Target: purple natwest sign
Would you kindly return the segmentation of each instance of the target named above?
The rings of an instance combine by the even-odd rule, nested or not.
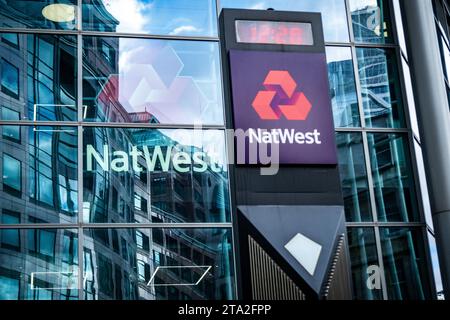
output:
[[[334,128],[328,82],[326,58],[325,53],[271,52],[230,50],[231,75],[233,98],[233,108],[235,128],[248,132],[247,150],[250,144],[279,144],[279,159],[279,164],[320,164],[335,165],[337,161]]]

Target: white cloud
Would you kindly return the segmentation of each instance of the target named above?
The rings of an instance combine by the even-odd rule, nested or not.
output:
[[[262,10],[267,9],[267,7],[265,3],[266,2],[261,2],[257,3],[250,8],[250,9],[257,10]]]
[[[148,16],[145,11],[151,7],[151,4],[145,4],[137,0],[103,0],[104,5],[110,14],[117,19],[120,23],[117,28],[117,31],[128,32],[134,32],[141,33],[145,32],[145,27],[149,22]]]
[[[185,25],[176,28],[168,34],[170,34],[170,35],[189,34],[199,33],[202,30],[191,25]]]

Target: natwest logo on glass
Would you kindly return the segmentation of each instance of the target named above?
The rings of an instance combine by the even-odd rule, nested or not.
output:
[[[244,130],[248,137],[247,148],[252,149],[256,143],[260,147],[278,145],[274,149],[279,150],[279,164],[328,164],[333,165],[337,163],[334,129],[328,83],[325,53],[273,52],[230,50],[230,57],[233,99],[233,109],[235,130]]]

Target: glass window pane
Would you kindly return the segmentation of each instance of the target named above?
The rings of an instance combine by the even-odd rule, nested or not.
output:
[[[0,7],[0,27],[29,28],[52,29],[56,29],[73,30],[77,28],[77,13],[76,0],[54,0],[50,1],[46,0],[5,0]]]
[[[0,96],[0,104],[18,113],[22,116],[21,120],[50,121],[77,121],[77,110],[76,106],[77,90],[76,36],[41,35],[33,34],[13,34],[20,37],[22,45],[19,50],[12,50],[9,45],[4,42],[0,42],[0,55],[2,63],[2,91],[10,97]]]
[[[1,92],[13,98],[19,98],[19,69],[15,66],[6,60],[2,58],[0,66],[1,74]]]
[[[349,251],[351,260],[352,278],[354,298],[360,300],[378,300],[382,299],[381,278],[378,277],[380,268],[377,253],[374,229],[370,228],[349,228],[347,234],[349,246]]]
[[[431,210],[430,195],[427,183],[427,178],[421,145],[414,141],[414,148],[417,168],[417,172],[420,185],[421,197],[424,214],[425,221],[427,225],[430,230],[434,230],[433,215]]]
[[[83,64],[84,119],[88,121],[128,122],[139,123],[202,124],[224,124],[219,52],[218,44],[214,42],[202,42],[100,37],[84,37],[85,58]],[[102,47],[105,41],[110,48],[106,54]]]
[[[20,144],[5,138],[0,139],[0,148],[3,152],[3,190],[0,194],[0,208],[19,211],[23,216],[23,223],[73,223],[77,221],[78,206],[77,196],[78,192],[77,179],[78,160],[77,155],[77,128],[67,127],[22,126],[18,128],[22,133],[22,140]],[[23,159],[21,163],[16,159]],[[4,128],[0,127],[4,133]]]
[[[84,248],[86,266],[84,283],[85,298],[91,300],[179,300],[184,297],[191,300],[226,300],[235,299],[234,276],[231,229],[116,229],[128,248],[127,259],[115,252],[108,246],[106,247],[98,242],[92,229],[85,229]],[[150,241],[150,251],[144,251],[137,246],[136,240],[133,236],[137,230],[151,239],[153,232],[158,231],[163,235],[163,242]],[[158,261],[154,260],[154,256],[158,256]],[[122,281],[113,281],[118,278]]]
[[[383,222],[417,222],[419,219],[412,167],[411,166],[407,135],[393,134],[368,134],[368,140],[374,184],[375,198],[377,206],[378,219]]]
[[[7,248],[13,250],[20,251],[20,237],[19,230],[15,229],[4,229],[0,231],[0,237],[1,241],[0,246],[3,248]],[[1,224],[20,224],[20,213],[11,211],[10,210],[2,209]]]
[[[6,43],[11,46],[17,48],[19,47],[19,38],[17,34],[13,33],[5,33],[1,34],[1,41]]]
[[[364,152],[363,148],[362,135],[359,133],[337,133],[336,137],[338,150],[339,168],[347,222],[362,222],[373,221],[372,217],[368,184]]]
[[[443,67],[444,69],[444,74],[447,80],[449,80],[450,76],[450,51],[446,41],[441,35],[440,33],[439,36],[440,43],[439,43],[441,51]]]
[[[375,48],[356,48],[358,64],[366,123],[366,127],[383,128],[401,128],[405,127],[405,123],[397,65],[394,51]]]
[[[394,20],[395,22],[395,26],[398,34],[399,42],[401,48],[406,57],[408,57],[408,56],[405,33],[402,14],[401,1],[399,0],[393,0],[393,8],[394,12],[393,16],[395,16]]]
[[[389,6],[389,0],[349,0],[355,40],[356,42],[379,43],[389,43],[393,42],[393,39]]]
[[[18,126],[3,126],[2,129],[2,134],[3,138],[11,140],[11,141],[20,142],[21,135],[20,134],[20,127]],[[16,111],[13,110],[6,107],[2,107],[1,110],[1,120],[7,120],[16,121],[20,120],[20,114]]]
[[[326,52],[327,56],[329,83],[330,81],[330,94],[332,101],[334,119],[335,127],[361,127],[358,101],[356,91],[356,86],[354,74],[353,62],[350,48],[338,47],[327,47]]]
[[[21,162],[15,158],[3,152],[3,186],[5,191],[12,191],[13,194],[20,194],[22,190],[22,171]]]
[[[428,262],[425,255],[423,234],[421,229],[393,228],[381,228],[380,231],[382,250],[388,296],[389,300],[420,300],[431,299],[431,293],[427,268]]]
[[[19,285],[20,281],[18,272],[11,270],[4,269],[0,267],[0,300],[19,300],[20,294]]]
[[[83,0],[83,30],[87,30],[113,32],[154,34],[161,35],[188,36],[217,36],[216,0],[197,0],[193,1],[185,0],[155,0],[151,1],[145,0],[103,0],[99,1],[91,0]]]
[[[24,246],[17,250],[13,250],[9,247],[0,246],[0,299],[31,300],[69,300],[78,299],[78,255],[68,255],[66,251],[75,252],[78,245],[78,239],[77,230],[35,229],[25,230],[7,229],[0,232],[6,231],[18,234],[20,233],[20,238],[25,239]],[[52,247],[51,253],[46,249]]]
[[[83,216],[86,222],[102,223],[107,222],[135,222],[142,223],[155,222],[230,222],[228,178],[225,149],[224,132],[217,130],[198,131],[190,130],[121,129],[116,128],[84,128],[84,211]],[[144,183],[136,173],[148,175]],[[117,200],[114,190],[118,192],[120,202],[116,206]],[[135,202],[135,194],[139,196],[139,202]]]
[[[220,0],[220,4],[222,8],[233,8],[248,9],[265,10],[269,8],[282,11],[293,11],[316,12],[322,13],[322,17],[324,28],[325,37],[326,41],[335,42],[348,42],[349,38],[345,0],[321,0],[309,1],[287,0]]]
[[[435,284],[436,288],[436,295],[439,300],[444,300],[444,293],[443,288],[442,277],[439,262],[439,258],[437,250],[436,241],[435,237],[430,233],[428,231],[428,241],[431,258],[434,277]]]
[[[417,136],[420,142],[420,135],[418,122],[418,118],[415,101],[414,92],[411,73],[410,74],[410,69],[408,64],[403,57],[402,59],[402,63],[404,79],[406,99],[408,104],[408,108],[411,127],[413,134]]]

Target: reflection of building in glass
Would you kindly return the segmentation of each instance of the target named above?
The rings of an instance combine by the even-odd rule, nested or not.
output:
[[[11,212],[16,212],[17,218],[17,223],[68,223],[75,222],[78,212],[77,187],[77,136],[74,128],[60,127],[34,127],[2,126],[2,134],[0,141],[3,156],[2,161],[3,175],[2,191],[0,195],[1,202],[0,207]]]
[[[85,232],[86,239],[84,257],[86,277],[85,292],[85,299],[143,299],[148,300],[159,299],[228,299],[233,298],[231,246],[231,235],[228,231],[217,229],[156,229],[103,229],[95,230],[91,229]],[[106,242],[111,231],[111,246]]]
[[[360,122],[358,110],[358,103],[354,81],[350,81],[347,79],[353,79],[354,75],[353,62],[350,55],[348,60],[335,61],[328,63],[328,72],[331,91],[330,95],[332,100],[334,121],[336,127],[350,127],[354,126]]]
[[[228,255],[231,249],[231,241],[223,230],[217,230],[214,236],[209,235],[211,230],[197,231],[195,239],[191,238],[184,233],[173,232],[169,229],[161,229],[121,230],[93,229],[86,235],[86,239],[93,238],[85,252],[85,263],[101,255],[107,270],[118,270],[116,277],[120,277],[122,268],[127,275],[123,280],[125,284],[133,288],[128,295],[124,293],[116,293],[114,297],[105,287],[87,279],[88,291],[97,298],[174,298],[179,293],[197,299],[203,299],[209,297],[218,297],[219,292],[211,292],[215,286],[229,286],[230,260],[215,261],[221,256]],[[171,167],[167,173],[160,168],[150,172],[146,170],[138,174],[127,172],[118,173],[106,172],[97,166],[97,170],[93,173],[85,172],[84,187],[84,218],[86,222],[104,223],[108,222],[167,223],[200,221],[217,222],[229,221],[229,212],[227,184],[226,176],[209,169],[205,172],[195,173],[192,169],[187,173],[180,173]],[[127,150],[129,145],[147,145],[151,151],[154,146],[165,146],[163,150],[170,146],[175,146],[188,152],[193,152],[194,148],[187,146],[178,146],[168,137],[157,130],[145,129],[116,129],[97,128],[85,131],[85,143],[102,147],[106,142],[112,150]],[[158,266],[191,266],[204,264],[214,267],[195,288],[188,286],[164,286],[154,287],[146,285]],[[171,283],[183,283],[188,281],[169,272]],[[232,288],[223,288],[219,297],[232,297]],[[217,274],[222,268],[228,268],[223,277]],[[98,277],[98,282],[113,280],[105,280],[100,277],[110,277],[102,273]],[[138,162],[142,168],[147,168],[144,159]],[[220,254],[216,250],[224,250]],[[139,293],[134,292],[138,287]],[[91,268],[88,262],[86,267]]]
[[[82,9],[84,18],[83,22],[95,25],[98,27],[98,31],[107,32],[115,32],[120,22],[110,14],[108,10],[105,7],[103,1],[99,0],[84,0]]]
[[[380,127],[399,126],[404,120],[400,110],[401,104],[399,93],[399,87],[398,82],[392,81],[392,77],[396,77],[395,67],[392,63],[392,52],[381,49],[368,49],[357,48],[358,61],[360,62],[359,70],[361,81],[361,87],[366,120],[371,127]]]
[[[65,300],[78,299],[78,253],[77,249],[78,239],[76,232],[72,230],[54,229],[6,229],[0,231],[0,282],[1,286],[0,299],[50,300]],[[15,223],[4,211],[2,217],[2,223]]]
[[[95,277],[86,281],[87,298],[145,299],[186,298],[202,299],[210,297],[233,297],[232,288],[222,289],[221,293],[211,292],[215,286],[221,287],[217,268],[213,267],[211,271],[216,279],[211,280],[209,275],[200,282],[199,287],[183,286],[166,286],[154,287],[146,285],[157,266],[219,265],[217,249],[202,250],[202,245],[210,242],[219,246],[228,246],[221,255],[228,255],[231,249],[230,240],[222,239],[223,231],[217,231],[219,238],[201,237],[194,241],[185,235],[181,237],[169,229],[128,230],[92,230],[89,234],[93,239],[90,247],[84,250],[86,273],[94,263],[102,264],[102,270],[112,270],[105,273],[101,273],[96,284]],[[227,176],[210,170],[204,173],[195,173],[192,169],[187,173],[180,173],[172,168],[167,172],[160,170],[153,171],[112,173],[97,169],[94,173],[84,172],[84,221],[93,223],[133,223],[157,223],[192,222],[196,221],[219,222],[229,221],[229,214]],[[85,50],[84,76],[84,97],[95,97],[93,101],[84,101],[89,106],[96,105],[96,109],[88,106],[86,118],[125,122],[159,123],[158,119],[148,112],[138,112],[128,113],[119,100],[121,84],[119,74],[119,38],[92,37],[86,39],[85,46],[100,48],[102,50]],[[164,150],[177,144],[158,130],[97,128],[92,130],[85,129],[84,144],[91,144],[100,150],[106,143],[112,152],[119,150],[129,150],[131,145],[146,145],[150,148],[159,145]],[[171,283],[182,283],[187,281],[180,275],[169,273],[172,277]],[[229,283],[230,266],[228,265],[223,282]],[[139,163],[142,168],[147,167],[144,159],[140,159]],[[192,149],[189,145],[180,148]],[[85,74],[92,74],[91,79]],[[179,251],[185,252],[183,257]],[[114,295],[112,288],[116,288]]]
[[[60,37],[49,35],[2,33],[0,42],[1,86],[0,104],[9,109],[9,116],[6,120],[20,120],[24,119],[42,121],[67,121],[76,120],[77,115],[76,110],[76,36],[64,36]]]
[[[231,233],[225,229],[172,230],[155,228],[151,229],[89,229],[85,230],[83,259],[85,299],[218,299],[233,298]],[[85,223],[122,223],[229,222],[228,183],[226,172],[218,173],[210,169],[200,173],[178,173],[172,168],[168,171],[108,173],[98,170],[93,173],[84,172],[83,219]],[[77,128],[3,126],[1,139],[3,176],[2,203],[2,223],[75,223],[78,213]],[[0,45],[1,69],[1,116],[3,120],[71,121],[77,119],[76,104],[76,36],[26,35],[3,33]],[[51,229],[23,231],[12,229],[1,231],[0,281],[12,298],[29,299],[78,299],[78,282],[77,235],[71,231]],[[86,37],[85,43],[100,50],[83,50],[84,97],[93,97],[94,101],[84,100],[83,118],[123,122],[158,123],[158,119],[148,112],[128,112],[119,101],[119,38]],[[84,145],[102,146],[108,144],[110,151],[127,150],[133,144],[146,142],[150,149],[155,145],[174,146],[188,152],[195,152],[195,147],[176,145],[174,141],[157,130],[143,130],[111,129],[99,127],[84,130]],[[102,6],[95,4],[99,14],[90,17],[104,22],[106,32],[114,30],[115,21]],[[204,276],[203,269],[175,268],[196,265],[211,267]],[[148,283],[153,273],[155,281],[168,284],[157,286]],[[159,266],[172,266],[167,271],[154,274]],[[200,279],[198,285],[180,286],[176,284],[196,283]],[[144,168],[147,164],[141,158],[140,163]]]
[[[356,40],[362,42],[379,43],[381,39],[389,38],[388,30],[385,17],[383,15],[386,11],[379,8],[384,6],[386,1],[379,0],[379,5],[375,6],[371,5],[352,11],[351,14],[353,25],[353,30]]]

